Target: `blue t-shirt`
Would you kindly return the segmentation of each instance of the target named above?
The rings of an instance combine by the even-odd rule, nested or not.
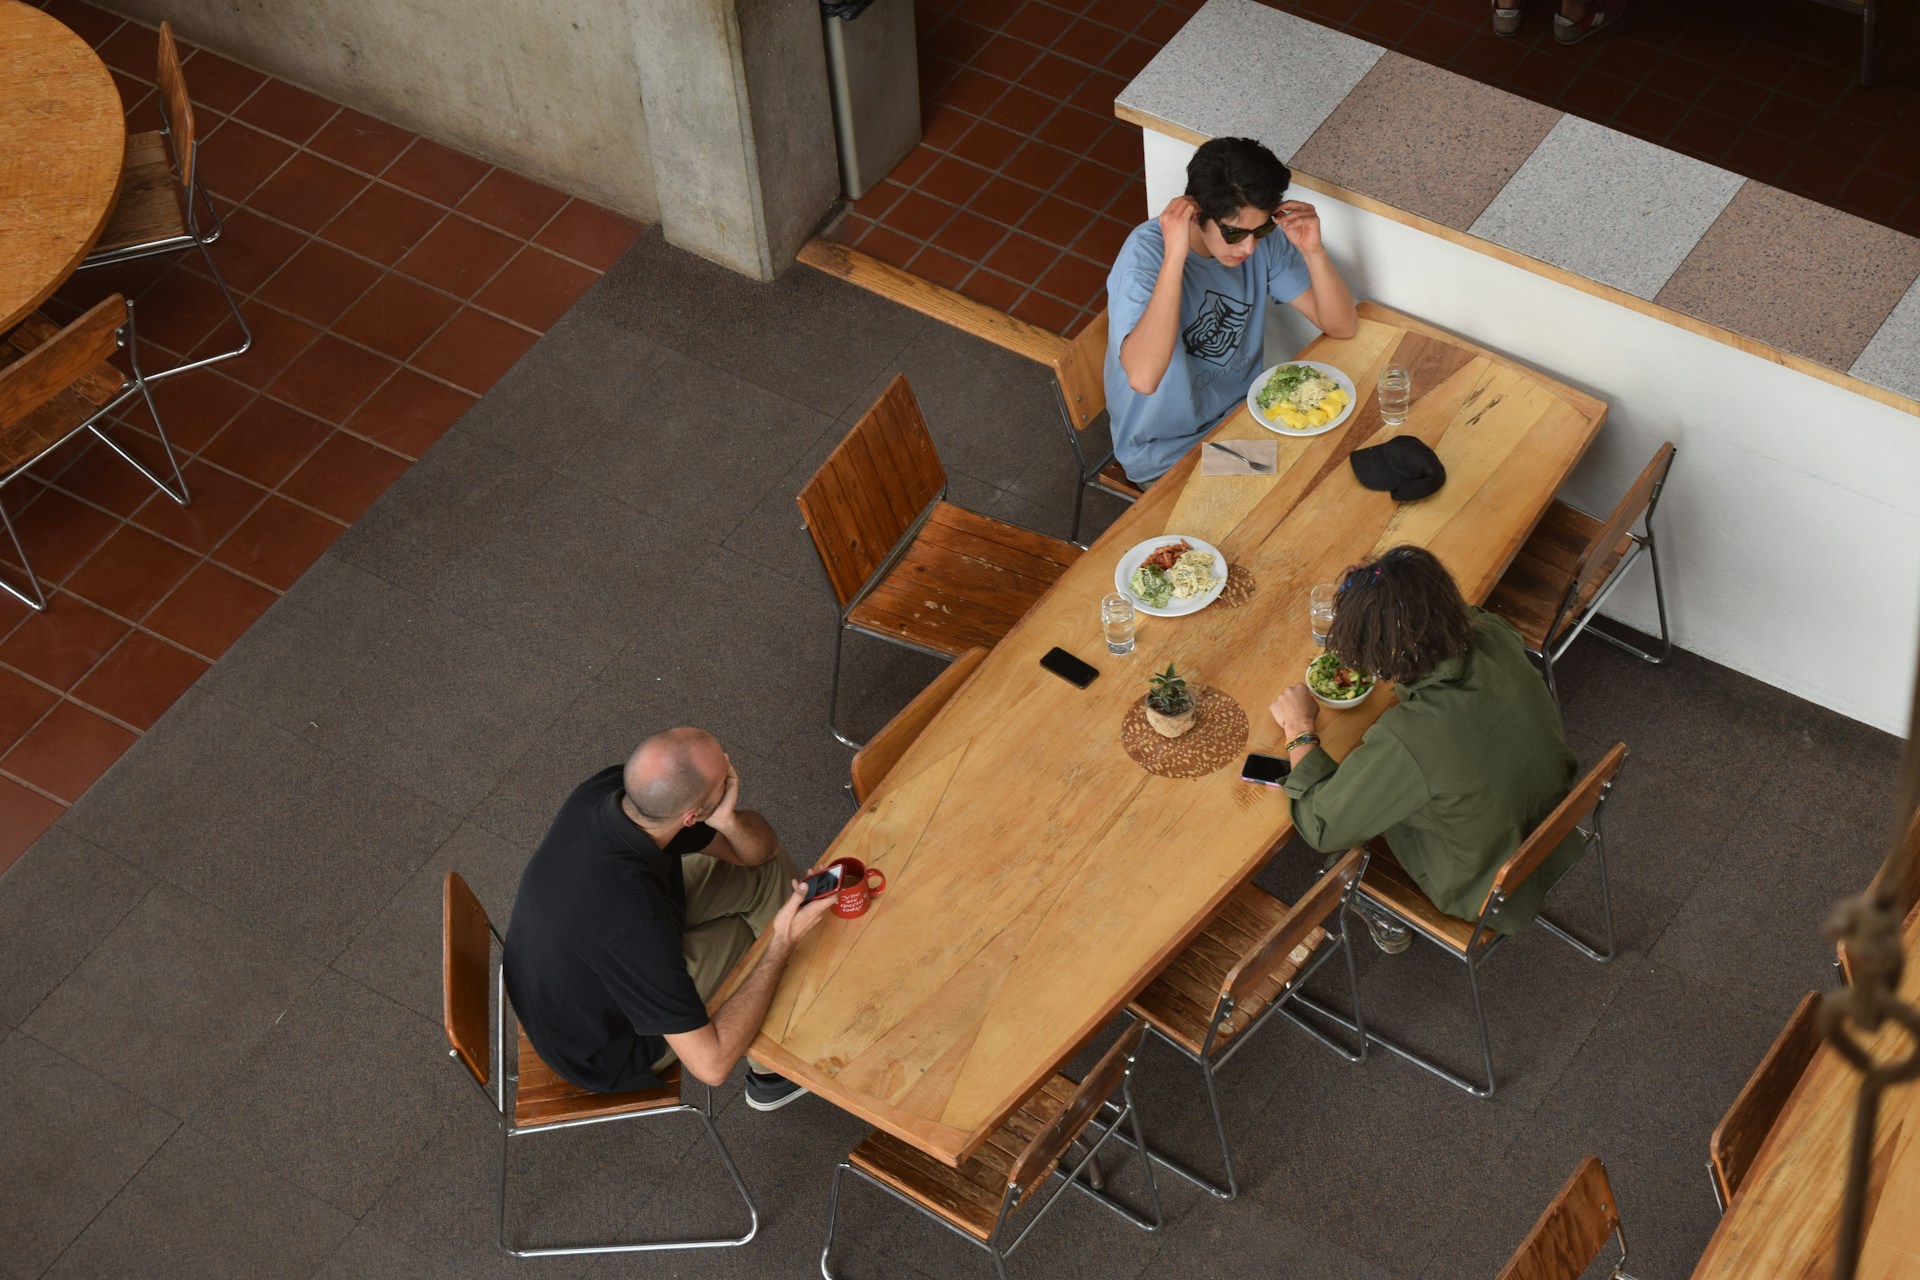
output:
[[[1308,269],[1295,247],[1277,230],[1258,242],[1255,252],[1237,268],[1185,251],[1178,335],[1167,371],[1152,396],[1133,391],[1119,360],[1120,345],[1143,317],[1164,257],[1164,239],[1157,219],[1137,226],[1123,245],[1108,279],[1109,331],[1104,378],[1116,457],[1134,481],[1156,480],[1244,397],[1261,369],[1266,310],[1262,295],[1285,304],[1306,291],[1312,284]]]

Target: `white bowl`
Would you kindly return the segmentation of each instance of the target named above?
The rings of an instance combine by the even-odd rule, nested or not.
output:
[[[1314,689],[1309,676],[1314,663],[1310,663],[1303,675],[1303,681],[1315,700],[1325,707],[1332,710],[1345,710],[1354,707],[1367,700],[1379,683],[1377,679],[1370,684],[1365,692],[1356,697],[1344,700],[1329,699]]]

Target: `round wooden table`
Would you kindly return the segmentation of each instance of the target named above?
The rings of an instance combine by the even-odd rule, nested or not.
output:
[[[42,11],[17,0],[0,0],[0,333],[7,331],[48,297],[75,271],[106,225],[116,202],[124,157],[126,133],[121,99],[104,63],[76,33]]]

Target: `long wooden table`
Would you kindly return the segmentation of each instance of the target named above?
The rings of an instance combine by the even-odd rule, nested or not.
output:
[[[0,333],[4,333],[53,293],[73,272],[97,240],[115,206],[124,158],[126,133],[120,96],[104,63],[79,36],[45,12],[16,0],[0,0],[0,141]]]
[[[1831,1046],[1822,1045],[1789,1100],[1693,1273],[1694,1280],[1826,1280],[1831,1276],[1859,1078]],[[1876,1131],[1868,1216],[1858,1271],[1859,1280],[1907,1280],[1920,1275],[1920,1083],[1908,1083],[1883,1094]],[[1906,920],[1902,939],[1907,958],[1899,993],[1906,1002],[1920,1005],[1920,911]],[[1870,1048],[1877,1062],[1905,1056],[1910,1046],[1905,1031],[1890,1022]]]
[[[1265,708],[1316,654],[1307,619],[1307,592],[1346,566],[1403,541],[1428,546],[1452,569],[1469,599],[1483,599],[1593,438],[1606,414],[1602,403],[1385,308],[1364,304],[1355,338],[1315,341],[1306,354],[1351,374],[1360,389],[1359,407],[1343,428],[1313,438],[1280,438],[1276,475],[1200,477],[1197,449],[1119,520],[995,649],[971,682],[924,731],[820,861],[849,854],[885,870],[890,886],[873,910],[855,921],[828,920],[802,942],[750,1052],[755,1060],[950,1164],[965,1160],[1022,1100],[1116,1014],[1207,921],[1235,886],[1252,875],[1291,832],[1285,794],[1238,781],[1238,762],[1195,781],[1150,776],[1120,747],[1119,726],[1152,670],[1171,663],[1235,697],[1253,725],[1249,749],[1276,750],[1280,736]],[[1232,573],[1253,576],[1254,600],[1173,620],[1141,617],[1135,653],[1110,657],[1101,636],[1098,600],[1113,589],[1116,557],[1136,542],[1163,534],[1197,535],[1221,548]],[[1446,463],[1448,482],[1434,497],[1404,507],[1357,484],[1346,461],[1351,450],[1405,431],[1429,441]],[[1383,428],[1372,400],[1376,376],[1391,358],[1412,367],[1417,397],[1406,427]],[[1327,747],[1340,756],[1392,698],[1383,688],[1361,709],[1322,717]],[[1056,644],[1091,661],[1103,675],[1083,692],[1041,669],[1037,659]],[[1242,409],[1215,432],[1222,440],[1276,439]]]

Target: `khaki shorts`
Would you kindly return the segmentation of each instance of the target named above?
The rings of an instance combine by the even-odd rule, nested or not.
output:
[[[778,914],[799,875],[783,848],[768,862],[749,868],[696,853],[682,860],[688,904],[682,951],[689,973],[702,1000],[709,1000],[736,963]],[[652,1065],[656,1074],[677,1059],[671,1048]]]

